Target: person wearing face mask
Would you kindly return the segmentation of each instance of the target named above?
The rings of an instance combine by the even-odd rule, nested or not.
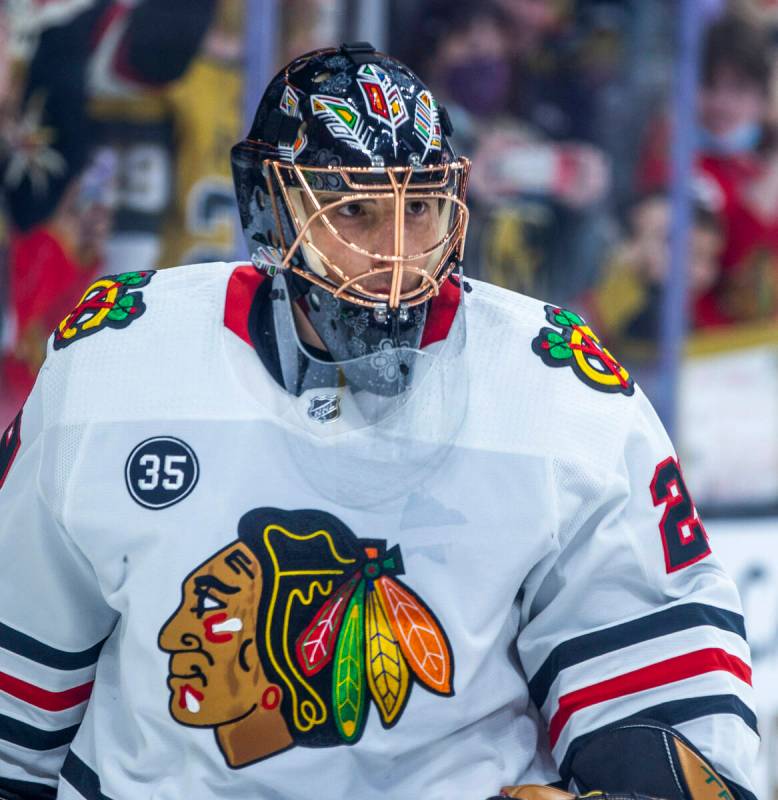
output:
[[[570,286],[569,253],[578,254],[577,274],[584,277],[593,271],[587,254],[597,249],[580,243],[591,238],[593,219],[587,214],[602,200],[610,184],[609,166],[601,150],[580,139],[560,139],[548,133],[517,99],[516,82],[535,86],[535,74],[517,58],[511,11],[497,2],[471,6],[439,7],[434,0],[427,5],[437,44],[427,52],[426,69],[450,112],[456,131],[456,142],[461,149],[474,154],[470,188],[475,201],[472,222],[473,236],[484,276],[507,288],[534,293],[567,297]],[[542,263],[529,255],[518,269],[514,258],[516,241],[526,242],[528,250],[543,252]]]
[[[444,98],[457,128],[457,139],[468,138],[481,123],[491,122],[510,113],[509,105],[512,74],[510,62],[510,44],[505,33],[505,17],[491,2],[475,5],[458,5],[442,4],[437,0],[430,0],[425,7],[428,46],[420,48],[418,60],[427,72],[440,97]],[[464,122],[466,130],[461,130]]]
[[[721,275],[709,291],[698,298],[696,313],[725,325],[774,319],[778,310],[778,293],[774,287],[778,270],[778,148],[769,121],[769,100],[771,75],[770,50],[764,31],[745,17],[729,14],[711,25],[706,34],[701,62],[698,110],[696,181],[713,200],[722,219],[725,233]],[[641,177],[642,189],[665,185],[668,177],[667,147],[669,130],[657,136],[643,163]]]

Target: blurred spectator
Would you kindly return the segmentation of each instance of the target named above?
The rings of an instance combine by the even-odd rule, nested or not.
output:
[[[458,149],[474,159],[471,179],[472,225],[467,257],[468,271],[504,286],[535,295],[548,295],[560,303],[587,284],[596,273],[602,256],[604,217],[600,205],[610,184],[609,165],[601,150],[582,141],[556,141],[530,119],[522,117],[519,104],[514,101],[516,83],[525,77],[512,35],[512,22],[507,11],[492,3],[447,6],[445,15],[437,18],[434,41],[422,68],[452,117]],[[528,84],[534,79],[527,73]]]
[[[115,196],[115,159],[109,151],[100,152],[84,173],[70,182],[53,215],[43,223],[16,234],[12,240],[9,263],[10,292],[9,315],[11,325],[0,363],[0,384],[3,388],[3,401],[15,409],[23,402],[31,388],[45,356],[47,338],[78,300],[84,289],[97,274],[104,271],[104,254]]]
[[[573,68],[575,57],[572,32],[573,0],[496,0],[507,16],[513,75],[512,102],[516,113],[552,139],[589,138],[591,121],[593,117],[591,95],[580,90],[580,73]]]
[[[235,202],[229,155],[230,146],[241,137],[243,125],[242,113],[244,30],[245,7],[234,0],[220,0],[217,12],[200,50],[180,79],[174,81],[161,93],[172,127],[173,189],[161,230],[160,252],[157,262],[161,266],[233,259],[235,252]]]
[[[623,356],[652,355],[659,331],[661,301],[669,264],[670,202],[662,193],[651,193],[637,200],[629,210],[627,221],[627,238],[615,250],[605,269],[602,280],[580,303],[586,308],[588,321]],[[689,256],[689,312],[692,328],[699,329],[719,323],[715,310],[699,303],[718,279],[721,271],[721,257],[724,239],[719,217],[699,202],[695,204]]]
[[[167,92],[191,70],[200,56],[204,42],[219,8],[219,0],[143,0],[131,5],[119,0],[98,0],[100,15],[81,24],[89,54],[88,112],[92,123],[93,141],[114,150],[118,158],[119,186],[115,223],[109,242],[107,256],[113,272],[149,269],[159,265],[165,216],[174,200],[176,189],[176,155],[178,143],[184,138],[176,127],[176,111]],[[205,83],[205,87],[196,128],[186,132],[190,141],[199,136],[206,139],[224,107],[212,104],[213,92]],[[193,158],[187,167],[196,180],[201,164]],[[224,103],[234,103],[234,90],[225,84]],[[235,0],[222,0],[222,6],[236,6]],[[235,115],[239,109],[229,109]]]
[[[17,97],[14,102],[8,127],[8,156],[3,168],[3,182],[10,218],[15,230],[26,231],[48,219],[55,211],[69,185],[85,166],[89,151],[89,128],[86,114],[85,65],[80,56],[74,56],[73,40],[64,33],[73,21],[69,19],[63,24],[38,33],[36,46],[29,54],[29,61],[16,63],[18,73],[14,86]]]
[[[726,324],[773,320],[778,313],[778,141],[769,123],[769,100],[772,69],[770,47],[764,31],[748,19],[740,16],[727,15],[709,27],[704,45],[698,105],[699,123],[696,187],[721,214],[726,237],[722,257],[722,272],[715,285],[698,299],[698,314],[707,313],[710,318]],[[639,180],[644,189],[666,186],[668,171],[667,155],[669,128],[665,119],[656,125],[650,134]]]
[[[70,71],[71,62],[63,63],[55,70],[47,69],[33,48],[29,63],[16,59],[6,74],[5,93],[2,104],[2,145],[0,149],[0,179],[8,228],[3,273],[3,328],[0,340],[0,423],[7,420],[24,400],[39,366],[47,332],[37,327],[46,317],[43,307],[49,294],[72,284],[71,267],[80,241],[78,211],[75,207],[80,172],[86,162],[88,150],[88,127],[85,113],[82,73]],[[15,26],[24,19],[23,44],[18,28],[9,26],[10,40],[6,53],[26,54],[31,46],[45,47],[48,40],[36,25],[41,20],[33,13],[30,20],[17,15],[7,18]],[[80,283],[59,301],[67,305],[81,288]],[[63,4],[51,3],[52,8],[64,12]]]
[[[141,95],[150,99],[151,108],[159,107],[158,91],[182,75],[195,57],[214,16],[217,0],[140,0],[131,4],[118,0],[53,0],[44,4],[15,1],[15,50],[28,56],[21,74],[18,112],[4,115],[0,168],[7,209],[11,221],[5,314],[0,370],[5,417],[9,416],[7,405],[20,405],[31,386],[43,357],[46,338],[76,302],[96,272],[119,272],[153,265],[108,260],[106,249],[118,196],[139,201],[135,208],[123,207],[121,221],[131,229],[150,211],[156,256],[159,231],[169,195],[164,192],[162,205],[150,209],[148,201],[160,182],[170,177],[150,156],[149,141],[139,134],[155,124],[133,100]],[[119,107],[120,135],[131,139],[131,158],[120,161],[118,148],[95,150],[101,137],[114,146],[107,123]],[[224,96],[234,104],[234,93]]]
[[[141,0],[131,3],[115,0],[51,0],[44,4],[15,0],[16,39],[28,42],[17,50],[29,50],[20,117],[11,127],[10,154],[4,169],[4,180],[12,221],[23,232],[51,217],[67,188],[84,167],[97,138],[104,135],[113,109],[95,103],[95,98],[112,99],[126,112],[121,121],[137,146],[129,168],[123,161],[122,197],[138,198],[139,208],[130,208],[120,222],[148,211],[148,196],[166,175],[155,176],[156,164],[140,133],[153,115],[155,100],[150,100],[150,109],[131,104],[134,97],[146,95],[181,76],[199,48],[216,9],[216,0]],[[151,209],[158,218],[165,205]],[[95,128],[99,117],[101,130]]]
[[[426,54],[428,58],[424,72],[430,82],[435,84],[439,95],[449,104],[468,113],[474,124],[487,123],[508,110],[512,75],[510,60],[510,44],[505,32],[505,18],[492,3],[485,2],[474,6],[456,6],[448,10],[447,19],[441,22],[433,51]]]
[[[350,11],[355,12],[354,4],[324,0],[286,0],[280,7],[282,19],[282,36],[278,46],[277,61],[279,68],[301,54],[324,47],[337,46],[343,39],[341,32],[348,23],[349,27],[356,21],[352,19],[347,22],[345,16]],[[350,38],[354,39],[365,38],[361,35]]]

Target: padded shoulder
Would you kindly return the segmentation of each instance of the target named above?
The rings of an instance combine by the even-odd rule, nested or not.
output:
[[[48,409],[47,418],[65,424],[132,416],[136,413],[151,414],[172,402],[171,391],[180,391],[207,372],[209,360],[217,357],[214,343],[222,327],[225,289],[234,265],[216,263],[194,265],[157,271],[133,272],[105,276],[91,283],[77,305],[61,323],[50,339],[46,362],[44,395]]]
[[[483,443],[498,450],[529,450],[548,456],[582,461],[591,466],[607,470],[621,454],[626,437],[641,407],[649,405],[627,369],[611,354],[581,316],[574,311],[472,280],[473,289],[466,297],[468,341],[468,365],[473,423],[478,426]]]

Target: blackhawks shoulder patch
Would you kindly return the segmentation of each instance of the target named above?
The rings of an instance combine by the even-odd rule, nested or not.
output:
[[[124,328],[142,315],[146,308],[140,291],[132,291],[147,285],[155,274],[153,270],[138,272],[130,272],[102,277],[89,286],[76,306],[60,323],[54,333],[53,349],[61,349],[78,340],[95,333],[104,328]]]
[[[418,594],[397,577],[405,572],[399,545],[388,548],[385,540],[358,538],[341,520],[323,511],[262,508],[245,513],[238,524],[238,538],[202,562],[183,581],[181,602],[159,632],[158,645],[168,656],[169,713],[178,724],[212,729],[227,766],[241,768],[296,746],[325,747],[355,744],[362,736],[371,706],[386,730],[399,722],[415,684],[440,697],[453,696],[453,658],[450,643],[437,618]]]
[[[548,366],[555,367],[570,366],[579,379],[593,388],[606,393],[621,393],[628,396],[634,394],[634,382],[627,370],[602,345],[598,337],[580,316],[571,311],[559,308],[552,305],[545,305],[546,317],[551,324],[560,327],[561,331],[544,326],[532,342],[532,349]]]

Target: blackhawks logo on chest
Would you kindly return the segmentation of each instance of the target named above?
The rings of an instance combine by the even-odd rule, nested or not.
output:
[[[398,545],[387,549],[385,540],[359,539],[336,517],[321,511],[285,511],[265,507],[245,514],[240,520],[237,539],[194,569],[184,580],[181,603],[159,632],[159,647],[169,655],[170,715],[182,725],[213,728],[226,764],[237,769],[298,745],[318,747],[355,744],[362,735],[372,705],[385,729],[399,722],[415,684],[443,697],[453,695],[453,658],[448,638],[428,605],[398,577],[405,571]]]

